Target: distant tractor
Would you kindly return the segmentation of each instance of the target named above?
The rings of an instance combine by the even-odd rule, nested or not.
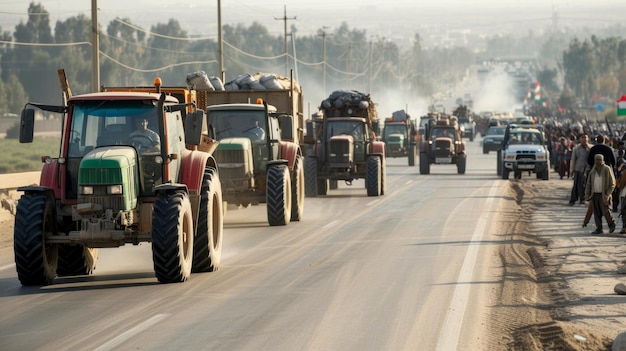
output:
[[[35,118],[39,111],[63,114],[63,126],[59,157],[42,157],[44,163],[39,186],[25,186],[18,189],[25,193],[18,202],[14,233],[15,262],[19,280],[24,285],[43,285],[52,283],[55,276],[90,275],[95,268],[98,249],[151,242],[155,275],[161,284],[186,281],[192,272],[216,271],[220,266],[223,226],[222,193],[217,163],[210,153],[197,150],[201,140],[204,112],[159,91],[159,81],[153,92],[101,92],[70,97],[66,105],[56,106],[28,103],[21,116],[20,143],[32,142]],[[144,125],[153,132],[141,130]]]
[[[455,116],[438,120],[434,125],[426,124],[425,137],[421,144],[419,166],[420,174],[430,174],[430,164],[449,164],[456,165],[458,174],[464,174],[466,170],[466,162],[467,158],[465,144],[463,140]]]
[[[386,157],[408,157],[408,166],[414,166],[417,156],[417,148],[418,132],[416,127],[410,116],[403,111],[403,110],[393,112],[392,117],[387,118],[386,117],[382,135],[382,139],[386,147]]]
[[[309,140],[311,144],[304,165],[305,170],[306,196],[311,197],[326,195],[332,183],[342,179],[350,186],[355,179],[364,179],[366,190],[368,196],[377,196],[384,195],[385,189],[386,164],[385,159],[385,143],[376,139],[376,132],[378,128],[378,119],[374,103],[370,99],[368,95],[354,91],[336,91],[327,99],[322,102],[320,118],[308,121],[310,130],[315,131],[313,137]]]

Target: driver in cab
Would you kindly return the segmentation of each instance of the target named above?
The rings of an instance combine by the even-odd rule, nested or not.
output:
[[[155,132],[148,128],[148,118],[139,118],[136,122],[136,130],[130,133],[130,137],[132,145],[137,148],[138,151],[158,150],[160,143],[160,139],[159,134]]]
[[[264,129],[259,126],[259,123],[257,119],[251,118],[248,123],[249,127],[248,129],[244,130],[244,132],[243,132],[246,137],[250,138],[253,143],[257,143],[262,142],[265,140],[265,133]]]

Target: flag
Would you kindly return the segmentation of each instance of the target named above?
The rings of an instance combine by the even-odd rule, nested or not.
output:
[[[541,92],[536,92],[535,95],[535,100],[537,100],[537,101],[541,100]]]
[[[617,116],[626,116],[626,95],[622,95],[620,99],[616,100],[617,108]]]
[[[559,113],[564,113],[564,109],[559,103],[558,105],[558,109]]]
[[[540,92],[540,84],[538,80],[536,80],[535,89],[535,94],[541,93]]]

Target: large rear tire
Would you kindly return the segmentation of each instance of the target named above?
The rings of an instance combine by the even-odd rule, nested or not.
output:
[[[305,157],[304,162],[304,168],[305,190],[305,197],[316,197],[318,194],[318,190],[317,185],[318,187],[317,170],[317,159],[313,157]]]
[[[416,152],[416,145],[412,144],[410,146],[409,144],[408,157],[408,166],[412,167],[415,166]]]
[[[329,190],[334,190],[338,189],[338,180],[332,179],[330,179],[329,182]]]
[[[14,247],[15,261],[18,278],[23,286],[51,284],[56,275],[58,258],[58,244],[46,244],[46,233],[56,234],[56,211],[54,203],[47,195],[35,193],[23,195],[18,202],[15,219],[14,232]]]
[[[427,154],[423,152],[420,152],[419,160],[419,164],[420,174],[425,175],[426,173],[426,175],[430,173],[430,168],[429,159]]]
[[[204,174],[202,186],[194,245],[192,273],[217,271],[220,267],[223,237],[223,207],[221,187],[221,183],[216,169],[212,168],[206,168]]]
[[[267,212],[268,221],[270,226],[286,225],[290,222],[292,201],[291,182],[289,175],[289,171],[287,165],[274,165],[269,167],[268,167],[266,176],[267,182],[266,196]]]
[[[330,180],[326,179],[318,179],[317,182],[317,195],[327,195],[328,192],[330,188]]]
[[[83,245],[74,245],[64,244],[58,246],[58,261],[57,272],[58,276],[70,276],[89,275],[93,273],[95,269],[98,256],[98,248],[90,248]]]
[[[550,170],[551,169],[547,168],[542,172],[542,180],[549,180],[550,178]]]
[[[465,154],[461,154],[457,156],[457,173],[460,174],[465,174],[466,170],[466,156]]]
[[[497,152],[497,175],[500,176],[502,175],[503,167],[502,152],[503,151],[499,150]]]
[[[186,193],[165,192],[158,195],[154,204],[152,223],[152,246],[155,275],[160,283],[173,283],[186,281],[191,273],[194,246],[193,242],[194,236],[193,220],[190,201]]]
[[[381,183],[382,177],[381,170],[382,172],[381,162],[380,158],[376,156],[368,156],[366,163],[366,188],[368,196],[377,196],[381,195]]]
[[[297,156],[294,165],[294,169],[293,173],[291,186],[292,192],[291,201],[292,199],[291,208],[291,221],[300,221],[303,215],[304,197],[305,197],[304,190],[305,186],[303,162],[301,156]]]

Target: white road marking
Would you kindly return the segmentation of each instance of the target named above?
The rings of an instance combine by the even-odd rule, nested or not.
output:
[[[366,206],[370,206],[375,204],[380,200],[374,200],[366,204]]]
[[[408,185],[414,182],[414,180],[409,180],[405,182],[405,185]]]
[[[338,224],[340,222],[337,220],[333,220],[335,221],[332,221],[325,225],[320,228],[322,229],[327,229],[332,227]]]
[[[158,314],[132,328],[112,339],[106,343],[95,349],[94,351],[100,351],[111,350],[118,346],[125,341],[129,339],[135,335],[158,323],[164,319],[169,315],[167,314]]]
[[[447,311],[437,344],[436,350],[441,351],[457,350],[465,311],[467,306],[471,284],[461,283],[470,281],[472,277],[472,273],[475,265],[480,245],[474,245],[482,240],[486,227],[488,216],[481,216],[477,224],[476,228],[468,245],[468,249],[459,274],[452,299]],[[499,186],[500,182],[496,181],[492,186],[488,197],[485,204],[486,213],[491,213],[493,204],[494,197]]]

